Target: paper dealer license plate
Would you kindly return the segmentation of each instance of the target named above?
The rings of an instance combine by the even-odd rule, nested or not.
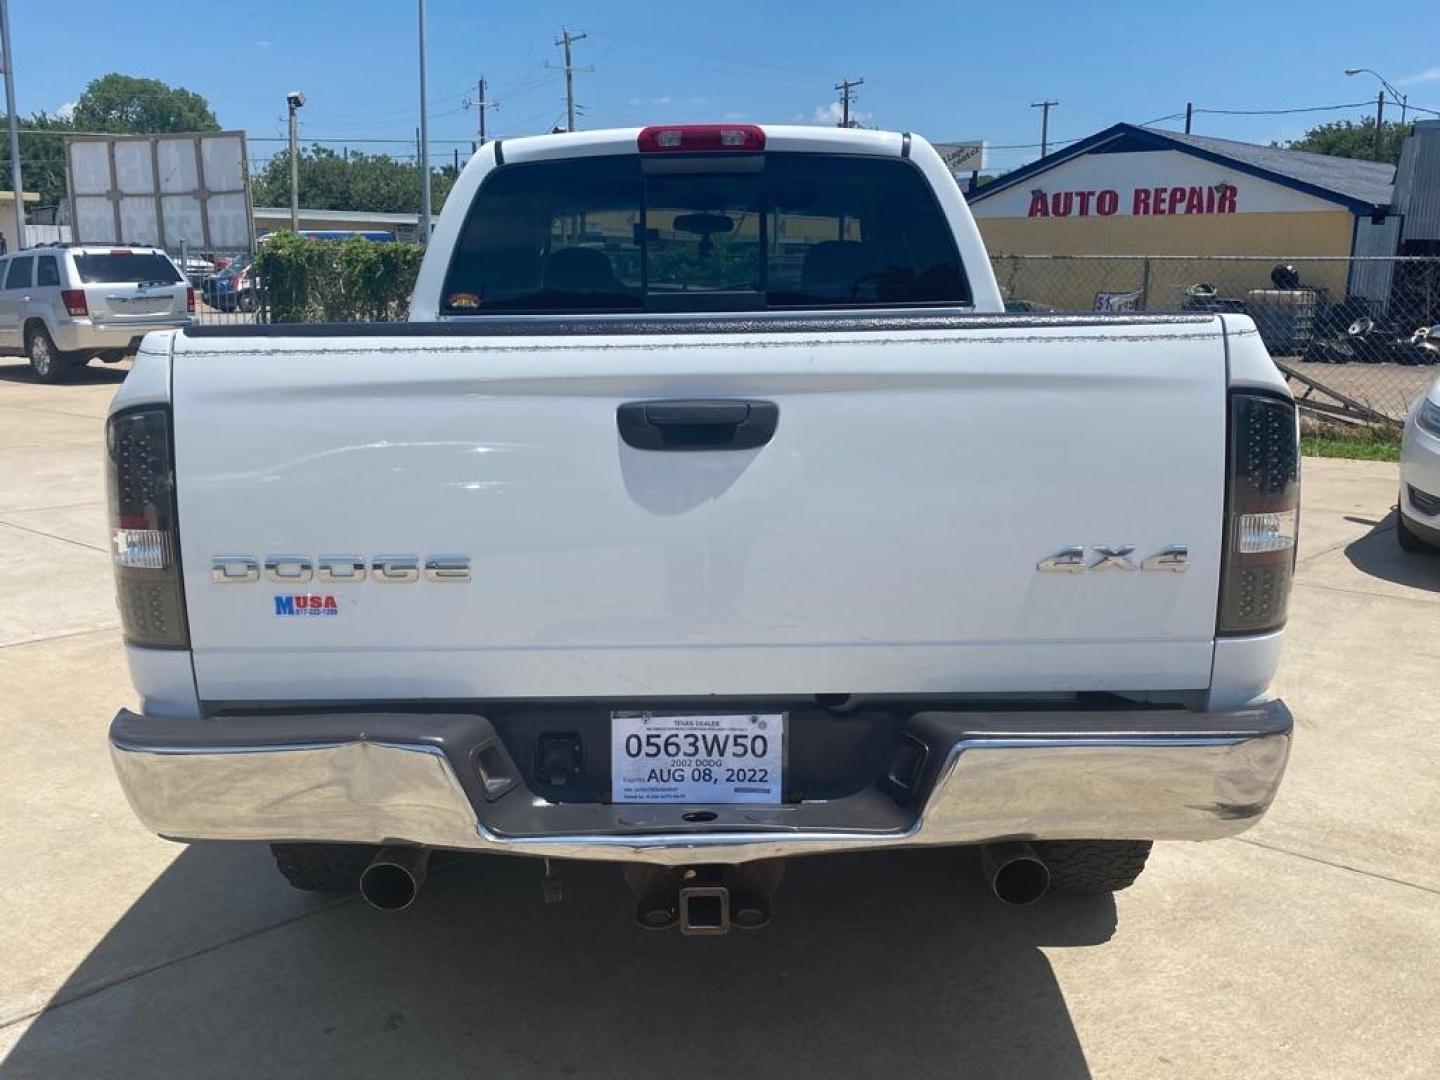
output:
[[[616,712],[612,714],[612,802],[617,803],[748,803],[777,804],[782,802],[785,713],[704,714],[662,714],[639,712]]]

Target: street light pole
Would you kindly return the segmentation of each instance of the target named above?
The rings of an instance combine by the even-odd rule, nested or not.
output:
[[[11,26],[8,9],[8,0],[0,0],[0,35],[3,39],[3,58],[13,192],[17,250],[25,246],[25,219],[23,203],[23,191],[17,120],[11,41]]]
[[[1369,68],[1346,68],[1343,74],[1351,76],[1364,73],[1374,76],[1381,84],[1383,88],[1377,109],[1376,144],[1375,156],[1376,160],[1380,159],[1384,91],[1388,91],[1394,102],[1400,106],[1400,123],[1403,128],[1407,120],[1408,104],[1408,95],[1403,95],[1378,72]]]
[[[431,217],[431,196],[430,173],[428,161],[428,112],[426,102],[426,9],[425,0],[418,0],[420,126],[417,164],[421,181],[420,241],[422,245],[428,245]]]

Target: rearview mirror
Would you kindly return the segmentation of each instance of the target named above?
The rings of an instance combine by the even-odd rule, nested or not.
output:
[[[674,220],[674,230],[708,237],[712,235],[732,232],[735,227],[734,221],[726,215],[720,214],[695,213],[678,215]]]

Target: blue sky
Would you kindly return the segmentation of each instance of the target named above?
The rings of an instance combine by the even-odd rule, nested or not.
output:
[[[501,107],[489,117],[493,136],[545,131],[562,116],[564,103],[555,39],[562,25],[590,35],[576,46],[576,62],[595,69],[576,76],[582,128],[684,120],[829,121],[838,79],[864,77],[856,108],[866,125],[918,131],[933,139],[984,138],[994,145],[992,165],[1011,168],[1037,155],[1039,115],[1028,103],[1048,96],[1061,102],[1051,115],[1051,140],[1081,137],[1119,120],[1139,122],[1182,110],[1189,99],[1199,107],[1242,109],[1300,107],[1372,100],[1379,86],[1370,76],[1344,77],[1344,67],[1374,67],[1421,105],[1440,109],[1440,57],[1395,27],[1365,29],[1352,2],[1243,4],[1150,2],[986,4],[903,2],[888,5],[737,0],[709,4],[429,0],[430,152],[437,161],[474,135],[476,113],[463,105],[482,71]],[[163,79],[206,95],[223,125],[249,131],[252,159],[274,154],[284,130],[284,93],[294,87],[308,94],[301,137],[409,155],[412,148],[366,140],[412,139],[418,112],[414,0],[244,0],[163,6],[77,0],[61,5],[11,0],[19,106],[22,114],[72,103],[90,79],[111,70]],[[1365,115],[1355,110],[1272,116],[1201,115],[1196,132],[1257,141],[1294,137],[1315,121]]]

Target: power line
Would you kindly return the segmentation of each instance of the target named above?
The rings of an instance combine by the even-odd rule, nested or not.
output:
[[[1297,107],[1273,109],[1232,109],[1196,108],[1194,112],[1199,113],[1223,115],[1283,115],[1312,112],[1333,111],[1362,107],[1367,107],[1374,102],[1367,100],[1361,102],[1319,106]]]

